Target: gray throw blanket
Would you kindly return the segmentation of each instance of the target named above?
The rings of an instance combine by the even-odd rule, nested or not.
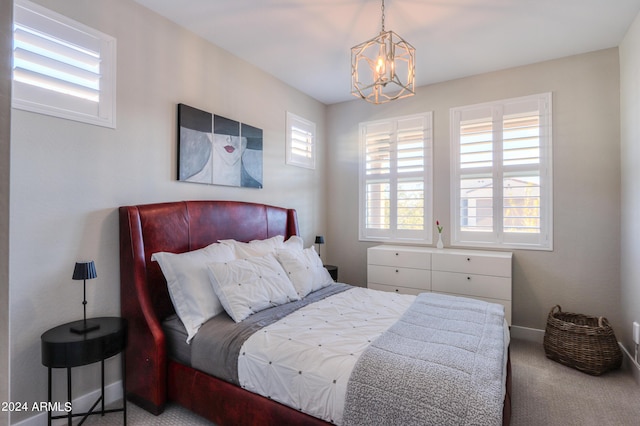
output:
[[[489,425],[496,426],[501,424],[504,395],[504,311],[502,306],[481,301],[432,293],[422,293],[399,320],[367,348],[354,367],[347,389],[344,419],[343,425],[401,425]]]

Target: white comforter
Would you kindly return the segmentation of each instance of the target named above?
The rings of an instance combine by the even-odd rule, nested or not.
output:
[[[356,287],[307,306],[252,335],[242,346],[238,362],[238,375],[241,387],[337,425],[342,423],[347,382],[358,358],[370,343],[396,322],[414,300],[415,296],[376,291]]]

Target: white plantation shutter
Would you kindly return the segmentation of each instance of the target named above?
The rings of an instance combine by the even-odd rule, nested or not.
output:
[[[453,243],[461,245],[552,249],[551,110],[551,93],[543,94],[485,104],[451,109],[452,205]]]
[[[286,163],[297,166],[313,169],[315,169],[315,141],[316,125],[312,122],[287,111],[286,122],[287,120],[286,153]]]
[[[391,141],[392,123],[388,122],[382,122],[360,127],[363,140],[364,158],[365,209],[364,214],[364,227],[368,236],[375,237],[381,237],[389,234],[391,229],[391,153],[392,145]]]
[[[360,124],[360,143],[361,149],[360,170],[360,238],[364,240],[409,241],[431,242],[431,178],[432,174],[431,159],[432,118],[431,113],[417,115]]]
[[[13,78],[13,106],[16,108],[109,127],[115,127],[115,39],[77,22],[37,5],[24,0],[19,0],[15,2],[14,17]]]

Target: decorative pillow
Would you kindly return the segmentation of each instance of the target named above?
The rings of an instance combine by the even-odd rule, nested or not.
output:
[[[220,240],[219,242],[228,246],[234,250],[237,259],[246,259],[252,257],[261,257],[274,252],[276,248],[284,248],[284,238],[281,234],[276,236],[262,240],[256,240],[246,243],[233,240]]]
[[[238,259],[223,263],[213,263],[208,265],[210,281],[214,291],[219,298],[225,310],[235,322],[239,322],[256,312],[292,301],[300,300],[286,274],[272,253],[262,257],[254,257],[246,259]]]
[[[284,248],[298,250],[302,251],[304,247],[303,244],[303,240],[301,237],[293,235],[283,243]]]
[[[324,267],[320,258],[312,245],[311,247],[303,250],[279,249],[276,252],[276,257],[287,273],[297,293],[301,298],[314,291],[334,283],[328,271]]]
[[[215,243],[201,249],[179,254],[162,252],[152,254],[151,260],[157,261],[166,279],[170,296],[177,314],[184,325],[188,334],[187,343],[189,343],[204,322],[225,310],[211,287],[207,267],[208,263],[230,261],[235,259],[233,250],[226,245]]]

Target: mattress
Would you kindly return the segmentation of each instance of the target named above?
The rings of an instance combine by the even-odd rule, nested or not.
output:
[[[305,299],[255,314],[237,325],[224,312],[203,325],[190,345],[185,343],[186,333],[179,320],[170,317],[163,325],[170,345],[169,352],[172,359],[185,364],[306,413],[335,424],[342,424],[347,385],[355,365],[360,356],[374,341],[399,320],[415,300],[416,296],[384,292],[338,284],[308,295]],[[506,365],[508,342],[508,327],[504,321],[504,369]]]
[[[166,337],[168,357],[172,360],[187,366],[191,366],[191,346],[186,342],[188,335],[187,331],[184,325],[177,315],[173,314],[164,320],[161,325]]]

